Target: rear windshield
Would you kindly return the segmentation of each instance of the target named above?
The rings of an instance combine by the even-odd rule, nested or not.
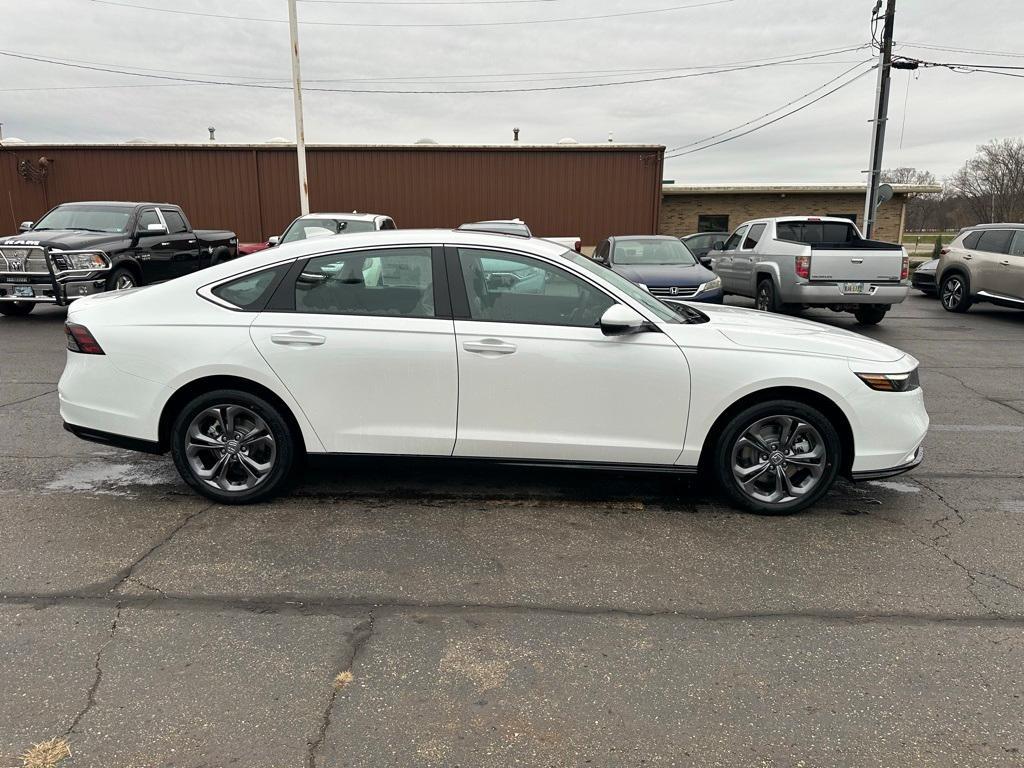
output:
[[[788,221],[776,223],[776,239],[810,244],[833,243],[847,243],[859,240],[855,227],[848,223],[838,222],[810,221]]]

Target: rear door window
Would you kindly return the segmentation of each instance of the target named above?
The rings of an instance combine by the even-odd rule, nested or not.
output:
[[[986,252],[998,254],[1007,254],[1014,235],[1014,230],[982,230],[980,238],[976,249]]]
[[[212,289],[211,293],[215,296],[241,310],[254,311],[261,311],[270,296],[274,287],[288,270],[291,264],[286,264],[243,276],[222,284]]]
[[[744,241],[743,246],[743,250],[753,249],[758,243],[761,238],[766,227],[764,223],[756,224],[751,226],[748,234]]]
[[[1010,255],[1020,257],[1024,257],[1024,230],[1017,230],[1010,247]]]
[[[188,228],[181,213],[175,210],[161,209],[165,220],[169,230],[169,234],[176,234],[188,232]]]

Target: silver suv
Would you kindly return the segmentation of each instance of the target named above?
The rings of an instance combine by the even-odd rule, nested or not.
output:
[[[974,302],[988,302],[1013,308],[1024,309],[1024,224],[986,224],[963,229],[948,247],[942,249],[937,271],[939,294],[943,307],[950,312],[966,312]]]

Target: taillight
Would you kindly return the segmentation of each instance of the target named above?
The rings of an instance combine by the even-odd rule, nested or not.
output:
[[[906,280],[909,276],[909,256],[904,255],[902,259],[901,276],[900,280]]]
[[[795,260],[795,271],[797,276],[808,280],[810,276],[810,256],[797,256]]]
[[[86,354],[97,354],[101,355],[105,354],[99,344],[88,329],[84,326],[77,323],[65,322],[65,331],[67,339],[67,348],[71,351]]]

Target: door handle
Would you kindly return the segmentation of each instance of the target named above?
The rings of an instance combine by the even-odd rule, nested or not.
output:
[[[270,337],[271,342],[276,344],[290,346],[317,346],[322,345],[327,341],[325,336],[303,331],[290,332],[292,333],[272,334]]]
[[[964,257],[965,260],[969,260],[973,259],[973,256],[970,254],[965,254]]]
[[[999,263],[1003,266],[1009,266],[1010,264],[1009,260],[1003,260]]]
[[[490,353],[504,355],[513,353],[517,350],[517,346],[511,343],[505,342],[495,339],[486,339],[479,341],[468,341],[464,342],[463,347],[466,351],[477,353]]]
[[[851,263],[857,264],[861,264],[865,261],[864,260],[863,258],[851,258]]]

